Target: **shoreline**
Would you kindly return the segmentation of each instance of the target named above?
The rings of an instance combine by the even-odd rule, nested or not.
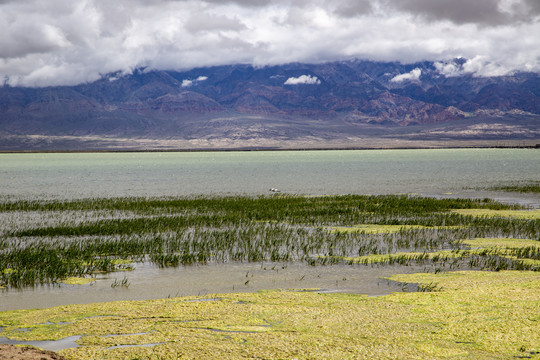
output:
[[[50,153],[127,152],[234,152],[279,151],[320,151],[343,150],[428,149],[456,149],[495,148],[540,148],[540,137],[526,138],[427,138],[419,137],[411,138],[406,136],[388,137],[383,136],[361,137],[352,135],[345,138],[329,138],[310,137],[281,139],[275,138],[195,138],[191,139],[91,136],[17,135],[5,135],[0,133],[0,153]]]
[[[295,147],[285,148],[267,147],[248,148],[244,147],[232,148],[196,148],[154,149],[99,149],[77,150],[0,150],[0,154],[20,154],[75,153],[150,153],[154,152],[159,153],[176,153],[219,152],[271,152],[294,151],[341,151],[386,150],[440,150],[444,149],[448,150],[455,149],[540,149],[540,144],[534,145],[504,145],[454,146],[444,146],[432,147],[426,146],[378,147]]]

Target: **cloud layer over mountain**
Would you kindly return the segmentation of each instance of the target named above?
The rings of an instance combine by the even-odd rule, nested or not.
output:
[[[443,75],[452,76],[465,72],[481,76],[503,75],[516,70],[540,71],[540,0],[314,0],[196,0],[76,0],[0,0],[0,80],[13,86],[71,85],[98,79],[103,74],[112,72],[131,73],[135,68],[166,69],[180,70],[195,67],[239,63],[248,63],[260,66],[293,62],[319,62],[355,58],[375,60],[410,62],[425,60],[440,60],[438,68]],[[469,60],[458,69],[449,59],[463,57]]]

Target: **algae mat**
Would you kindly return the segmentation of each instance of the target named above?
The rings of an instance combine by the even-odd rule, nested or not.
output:
[[[452,211],[458,214],[467,216],[468,215],[475,217],[504,217],[508,218],[529,219],[540,219],[540,209],[530,210],[504,210],[482,209],[457,209]]]
[[[540,358],[540,274],[532,272],[505,271],[501,272],[480,272],[468,271],[432,274],[397,275],[392,277],[395,281],[422,283],[424,289],[437,290],[432,292],[397,293],[381,297],[372,297],[354,294],[320,293],[309,291],[268,291],[250,294],[228,294],[205,297],[174,298],[150,301],[133,301],[64,306],[47,309],[0,312],[0,326],[4,327],[2,335],[12,338],[31,340],[59,339],[76,335],[84,335],[77,341],[80,346],[59,352],[70,359],[225,359],[259,358],[264,359],[445,359],[451,358],[476,359]]]

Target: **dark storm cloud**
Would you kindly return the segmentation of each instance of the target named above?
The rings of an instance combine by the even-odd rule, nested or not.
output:
[[[491,25],[498,25],[510,21],[510,14],[506,14],[500,11],[498,7],[499,0],[454,0],[450,1],[446,0],[389,0],[388,4],[400,10],[424,16],[431,21],[435,21],[444,19],[449,20],[457,24],[472,23]]]
[[[351,17],[368,14],[372,11],[372,1],[368,0],[359,0],[357,1],[346,1],[336,2],[335,13],[340,16],[347,17]]]
[[[494,26],[512,23],[517,21],[530,20],[539,14],[540,6],[540,1],[536,0],[531,0],[519,2],[515,2],[495,0],[454,0],[450,1],[446,0],[385,0],[384,3],[388,6],[417,15],[423,16],[427,19],[431,21],[449,20],[457,24],[464,24],[469,23],[490,26]]]
[[[540,71],[540,0],[232,0],[0,0],[0,77],[12,85],[39,86],[69,84],[95,80],[103,74],[118,71],[128,73],[141,66],[159,69],[186,69],[191,67],[238,63],[249,63],[260,66],[298,61],[315,62],[355,58],[408,62],[437,59],[441,73],[451,77],[465,71],[477,75],[500,75],[516,70]],[[467,58],[468,62],[458,69],[448,60],[460,56]]]

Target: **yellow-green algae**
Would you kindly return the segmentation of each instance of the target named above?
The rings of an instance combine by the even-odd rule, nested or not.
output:
[[[373,254],[356,257],[335,257],[351,263],[368,264],[386,263],[401,259],[415,260],[439,258],[456,258],[465,257],[473,254],[473,252],[466,250],[442,250],[435,252],[398,252],[390,254]]]
[[[540,260],[530,259],[524,259],[511,255],[513,249],[532,247],[536,247],[540,248],[540,241],[525,239],[499,238],[478,238],[462,240],[464,244],[469,245],[472,249],[448,250],[443,250],[432,252],[399,252],[388,254],[373,254],[355,257],[348,257],[336,256],[332,257],[352,263],[365,264],[376,264],[397,262],[403,260],[418,261],[416,260],[464,258],[475,255],[495,255],[521,261],[525,264],[540,266]]]
[[[505,217],[509,218],[530,219],[540,219],[540,209],[530,210],[503,210],[481,209],[456,209],[451,212],[457,213],[461,215],[479,217]]]
[[[477,238],[471,239],[463,240],[463,243],[475,248],[522,248],[531,246],[536,247],[540,247],[540,241],[527,239],[503,238]]]
[[[62,283],[70,285],[84,285],[96,281],[96,278],[92,277],[68,277],[62,281]]]
[[[426,228],[425,226],[417,225],[390,225],[368,224],[358,224],[360,225],[348,226],[329,226],[324,229],[326,229],[335,232],[348,232],[346,233],[361,232],[370,234],[389,233],[394,233],[405,230],[415,229]]]
[[[501,238],[477,238],[473,239],[463,240],[463,243],[468,245],[477,250],[472,250],[473,253],[481,253],[483,248],[489,250],[490,254],[508,258],[514,260],[519,260],[525,264],[540,267],[540,260],[525,258],[519,258],[511,254],[513,249],[534,248],[540,249],[540,241],[527,239]]]
[[[358,232],[370,234],[386,234],[397,233],[397,232],[415,229],[451,229],[462,228],[458,226],[444,226],[434,227],[419,225],[391,225],[369,224],[357,224],[359,225],[347,226],[328,226],[324,228],[333,232],[349,233],[353,233]]]
[[[379,297],[351,294],[279,291],[267,291],[249,294],[227,294],[208,297],[191,297],[144,301],[132,301],[64,306],[47,309],[12,311],[0,313],[0,326],[4,326],[4,336],[21,339],[57,339],[72,335],[85,335],[78,341],[81,347],[60,351],[70,359],[175,359],[179,358],[232,359],[253,358],[276,359],[474,359],[504,359],[524,356],[540,359],[540,273],[514,271],[492,272],[461,271],[452,273],[400,275],[391,277],[396,281],[429,284],[437,283],[439,291],[428,293],[400,293]],[[145,344],[162,343],[152,347],[106,348],[121,344]],[[20,332],[19,328],[29,328],[28,332]]]

